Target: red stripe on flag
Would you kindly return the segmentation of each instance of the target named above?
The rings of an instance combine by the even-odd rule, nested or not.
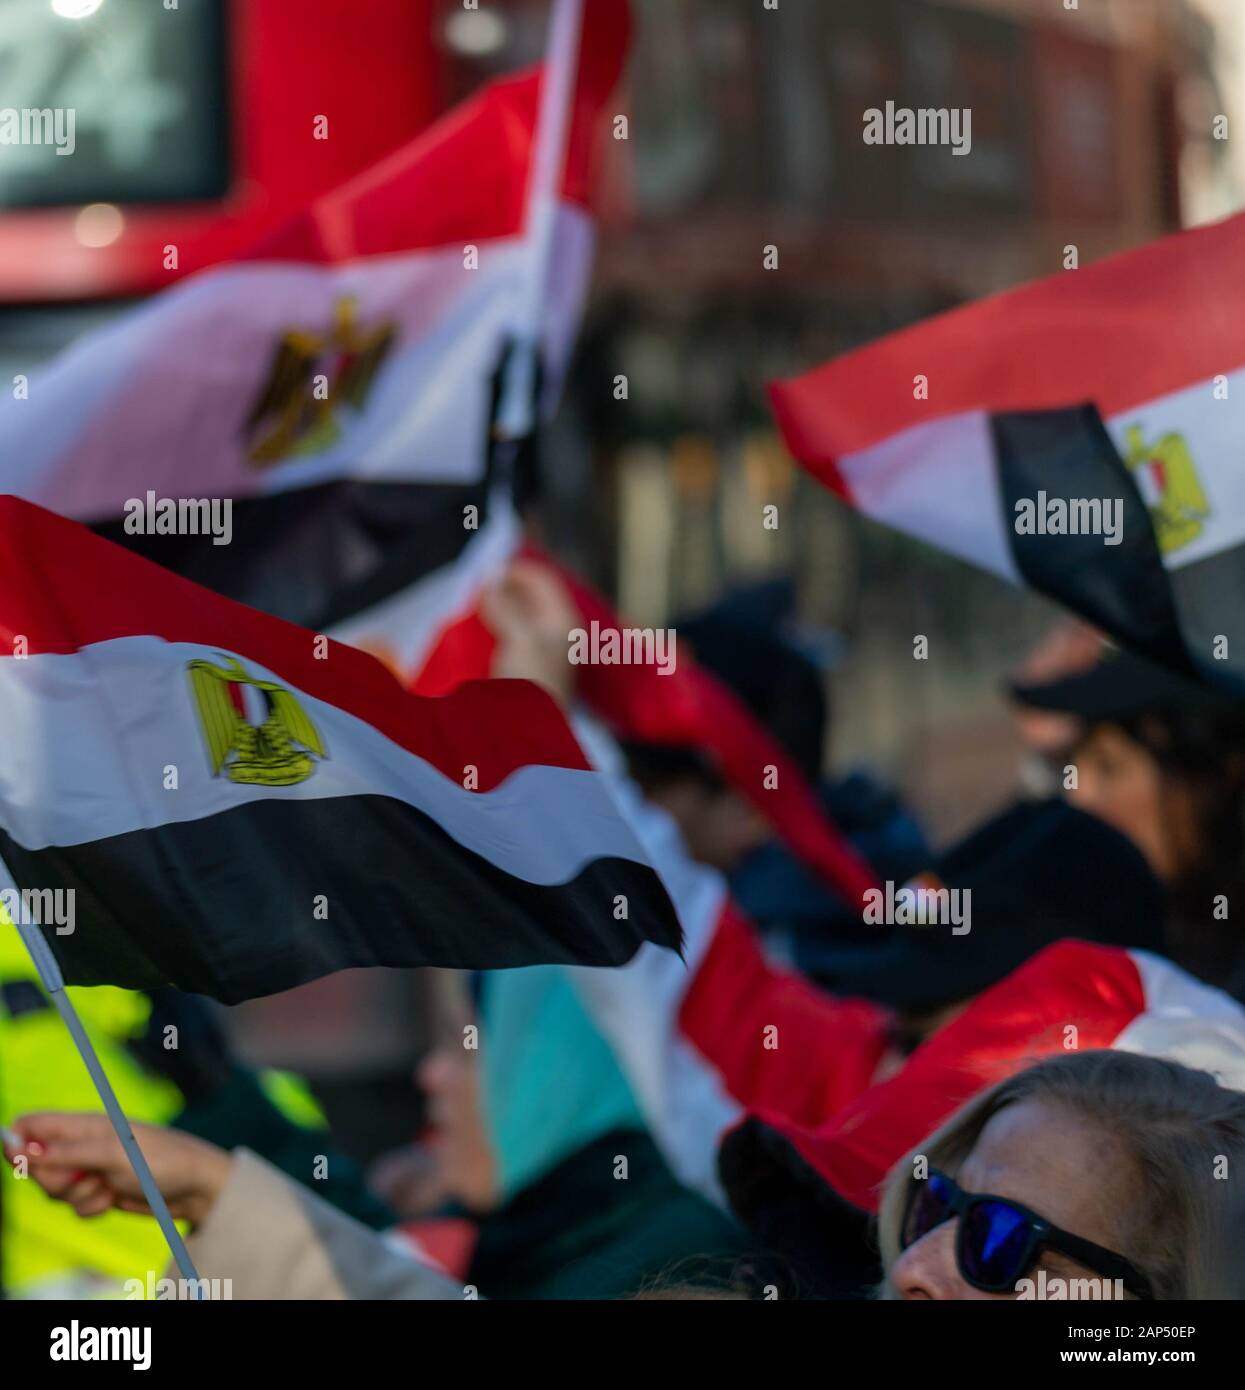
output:
[[[410,685],[410,690],[419,695],[435,697],[449,693],[465,680],[486,680],[490,675],[496,641],[477,610],[473,610],[445,626],[434,640],[424,664]]]
[[[0,496],[0,632],[0,660],[22,660],[12,653],[71,653],[91,644],[140,635],[209,647],[257,662],[300,691],[354,715],[461,785],[468,765],[477,768],[478,782],[470,790],[489,791],[523,766],[536,764],[584,770],[590,767],[554,700],[530,682],[505,680],[463,684],[439,700],[408,694],[380,662],[363,652],[219,596],[98,537],[82,526],[16,497]]]
[[[861,1208],[875,1210],[883,1181],[892,1168],[974,1095],[1046,1056],[1062,1053],[1069,1044],[1068,1027],[1075,1027],[1077,1050],[1110,1048],[1123,1030],[1146,1009],[1145,989],[1135,962],[1126,950],[1067,940],[1047,948],[976,1000],[964,1012],[925,1043],[894,1078],[872,1088],[837,1113],[822,1129],[799,1130],[781,1113],[761,1113],[761,1117],[787,1134],[803,1157],[843,1197]]]
[[[490,240],[519,234],[523,228],[530,161],[540,98],[541,68],[494,81],[410,142],[348,182],[315,200],[305,212],[255,249],[250,258],[324,262]],[[621,74],[631,34],[628,0],[586,0],[579,66],[567,147],[563,198],[584,208],[590,205],[600,139],[598,117]]]
[[[720,1076],[727,1092],[745,1107],[782,1115],[796,1125],[816,1125],[860,1096],[870,1086],[890,1042],[892,1019],[888,1011],[864,1000],[834,998],[795,973],[776,969],[766,960],[754,929],[729,902],[720,917],[711,943],[686,993],[679,1015],[679,1030]],[[765,1037],[768,1027],[777,1029],[774,1043]]]
[[[849,496],[834,462],[913,426],[970,411],[1006,412],[1052,409],[1093,402],[1105,418],[1245,365],[1245,322],[1226,286],[1245,284],[1245,218],[1243,214],[1213,225],[1183,232],[1077,271],[1067,271],[916,324],[793,379],[770,385],[770,402],[790,451],[840,494]],[[915,377],[928,377],[928,400],[914,398]]]

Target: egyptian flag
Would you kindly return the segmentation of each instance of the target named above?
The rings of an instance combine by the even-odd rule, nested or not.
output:
[[[187,278],[29,374],[27,399],[0,401],[0,489],[58,511],[217,591],[321,632],[375,608],[460,560],[460,572],[493,573],[514,526],[507,502],[511,480],[488,468],[500,373],[513,344],[517,308],[542,264],[528,192],[543,73],[538,69],[491,83],[407,145],[311,206],[252,256]],[[570,95],[564,176],[553,219],[542,302],[539,399],[546,415],[556,403],[590,274],[593,233],[590,200],[603,105],[621,72],[630,31],[626,0],[585,0],[578,63]],[[185,497],[232,500],[231,538],[164,533],[171,515],[163,503]]]
[[[771,389],[771,403],[789,448],[810,471],[863,514],[1062,602],[1123,643],[1182,672],[1198,671],[1241,690],[1245,675],[1245,476],[1239,445],[1245,433],[1245,324],[1231,288],[1245,283],[1245,216],[1237,216],[935,317]]]
[[[23,500],[0,500],[0,853],[20,890],[71,890],[72,932],[43,926],[68,982],[148,989],[167,984],[232,1002],[285,989],[341,968],[367,965],[484,968],[559,962],[617,966],[647,940],[677,949],[681,934],[671,903],[605,782],[589,765],[554,702],[526,681],[471,684],[440,700],[413,697],[365,653],[221,598]]]

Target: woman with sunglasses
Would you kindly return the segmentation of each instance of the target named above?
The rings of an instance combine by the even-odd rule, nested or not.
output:
[[[1211,1076],[1168,1061],[1114,1050],[1056,1056],[1015,1075],[975,1098],[891,1172],[879,1213],[879,1235],[886,1275],[882,1296],[903,1299],[1150,1299],[1224,1298],[1242,1283],[1245,1242],[1234,1185],[1245,1171],[1245,1094],[1220,1087]]]

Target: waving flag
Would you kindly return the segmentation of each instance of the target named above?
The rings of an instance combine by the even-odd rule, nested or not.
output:
[[[370,656],[212,594],[24,501],[0,497],[0,780],[0,854],[21,890],[73,891],[70,931],[41,924],[68,982],[149,988],[168,983],[235,1003],[348,967],[370,965],[481,968],[555,962],[619,964],[647,939],[677,948],[680,928],[660,882],[602,779],[591,771],[559,711],[544,693],[524,682],[487,681],[438,700],[412,697]]]
[[[1245,1009],[1229,996],[1198,981],[1167,960],[1148,953],[1067,940],[1045,949],[1014,973],[981,995],[956,1019],[936,1032],[892,1079],[867,1089],[836,1113],[813,1125],[763,1105],[726,1137],[721,1150],[721,1176],[735,1210],[747,1221],[763,1219],[755,1204],[773,1200],[776,1185],[802,1200],[807,1240],[823,1224],[833,1230],[843,1204],[862,1212],[876,1210],[882,1184],[893,1167],[974,1095],[1044,1057],[1065,1052],[1072,1036],[1078,1049],[1115,1049],[1169,1059],[1214,1074],[1225,1087],[1245,1091]]]
[[[812,473],[865,515],[1068,605],[1121,642],[1182,671],[1194,670],[1242,688],[1245,672],[1245,475],[1238,453],[1245,427],[1245,331],[1235,289],[1245,282],[1245,216],[1237,216],[931,319],[770,389],[773,408],[791,451]]]
[[[601,111],[626,55],[629,20],[625,0],[586,0],[578,61],[570,91],[565,164],[550,228],[529,217],[528,192],[542,81],[540,69],[492,83],[409,144],[316,203],[251,258],[194,275],[29,374],[28,399],[0,401],[0,492],[16,494],[83,522],[200,584],[319,631],[377,607],[457,560],[485,574],[509,533],[505,478],[489,473],[490,435],[499,380],[533,276],[540,275],[542,402],[547,411],[556,401],[586,290],[593,240],[588,198]],[[157,513],[163,501],[188,498],[231,500],[230,540],[166,528]]]

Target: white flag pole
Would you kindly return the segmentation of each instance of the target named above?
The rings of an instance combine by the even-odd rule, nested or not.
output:
[[[528,436],[534,427],[535,395],[543,319],[569,134],[583,23],[583,0],[554,0],[543,72],[527,193],[524,234],[528,247],[528,264],[513,324],[515,344],[505,367],[496,425],[500,437],[514,441]]]
[[[58,962],[37,926],[23,921],[25,914],[20,908],[11,917],[47,992],[73,1039],[167,1243],[182,1277],[195,1282],[197,1296],[201,1296],[197,1271],[129,1124],[91,1042],[67,993]],[[21,894],[6,864],[0,858],[0,888],[12,889],[11,901],[21,905]]]

